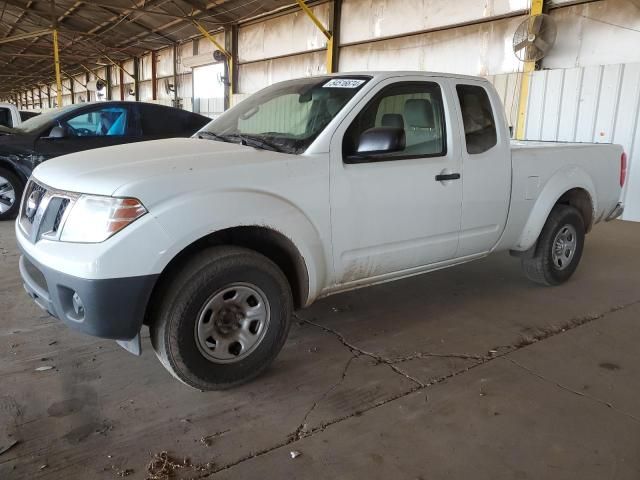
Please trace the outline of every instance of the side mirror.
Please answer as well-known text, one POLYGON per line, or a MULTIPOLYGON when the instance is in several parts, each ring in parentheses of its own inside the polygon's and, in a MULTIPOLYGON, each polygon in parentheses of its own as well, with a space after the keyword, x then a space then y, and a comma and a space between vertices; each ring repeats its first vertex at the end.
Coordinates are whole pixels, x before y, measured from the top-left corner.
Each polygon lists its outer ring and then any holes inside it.
POLYGON ((64 128, 58 125, 59 126, 54 126, 51 130, 49 134, 46 138, 52 139, 63 138, 67 135, 64 128))
POLYGON ((356 152, 358 156, 376 155, 395 152, 405 150, 406 142, 405 132, 403 128, 391 127, 376 127, 364 131, 360 136, 356 152))

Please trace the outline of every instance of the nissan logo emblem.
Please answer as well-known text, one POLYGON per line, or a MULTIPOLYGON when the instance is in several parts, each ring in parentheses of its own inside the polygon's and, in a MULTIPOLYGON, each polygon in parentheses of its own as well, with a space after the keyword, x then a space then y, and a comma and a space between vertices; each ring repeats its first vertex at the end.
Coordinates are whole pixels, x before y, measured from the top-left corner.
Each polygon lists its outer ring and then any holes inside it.
POLYGON ((34 217, 37 211, 38 206, 41 199, 41 193, 37 191, 33 191, 30 195, 27 200, 26 204, 25 215, 29 220, 33 220, 34 217))

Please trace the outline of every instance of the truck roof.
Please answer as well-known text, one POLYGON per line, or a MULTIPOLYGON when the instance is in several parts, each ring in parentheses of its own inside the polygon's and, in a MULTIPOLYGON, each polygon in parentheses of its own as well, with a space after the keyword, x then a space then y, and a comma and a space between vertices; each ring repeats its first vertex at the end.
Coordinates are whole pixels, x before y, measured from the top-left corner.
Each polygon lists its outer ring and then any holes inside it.
POLYGON ((370 76, 378 79, 407 76, 413 76, 417 75, 424 76, 443 77, 467 80, 482 81, 489 81, 483 77, 458 74, 454 73, 413 70, 387 70, 385 71, 365 71, 343 72, 328 74, 328 76, 336 77, 355 76, 370 76))

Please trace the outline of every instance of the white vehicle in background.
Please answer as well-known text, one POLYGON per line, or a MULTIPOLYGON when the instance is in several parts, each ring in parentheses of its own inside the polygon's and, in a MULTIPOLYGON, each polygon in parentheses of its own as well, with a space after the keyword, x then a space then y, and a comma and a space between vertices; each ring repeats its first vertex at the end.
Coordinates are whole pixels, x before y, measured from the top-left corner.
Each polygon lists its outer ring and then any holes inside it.
POLYGON ((20 111, 15 105, 8 103, 0 103, 0 127, 4 127, 13 128, 19 126, 24 121, 34 116, 39 115, 39 112, 33 111, 20 111))
POLYGON ((597 222, 614 219, 623 212, 619 199, 626 172, 626 159, 620 145, 511 142, 500 99, 489 82, 476 77, 420 72, 381 72, 304 78, 275 84, 250 97, 206 126, 195 138, 165 140, 112 147, 60 157, 37 167, 27 187, 15 229, 22 254, 20 268, 27 291, 41 307, 77 330, 117 340, 130 351, 140 354, 140 330, 144 323, 150 328, 153 347, 165 367, 182 382, 202 390, 227 388, 249 380, 269 366, 286 340, 293 310, 305 307, 323 296, 451 266, 507 250, 520 257, 526 276, 543 285, 558 285, 570 279, 581 258, 585 236, 597 222))

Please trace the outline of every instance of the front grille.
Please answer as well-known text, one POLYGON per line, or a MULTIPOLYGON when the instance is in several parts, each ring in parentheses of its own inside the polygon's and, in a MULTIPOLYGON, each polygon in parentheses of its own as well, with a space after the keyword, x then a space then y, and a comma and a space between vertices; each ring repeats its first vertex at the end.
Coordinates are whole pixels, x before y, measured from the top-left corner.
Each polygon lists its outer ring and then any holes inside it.
POLYGON ((47 192, 46 188, 32 180, 30 180, 27 185, 24 192, 21 204, 20 224, 27 236, 30 236, 33 229, 33 225, 35 221, 37 212, 47 192))
POLYGON ((34 281, 39 288, 46 291, 47 289, 47 284, 44 275, 28 258, 24 257, 24 266, 32 280, 34 281))
POLYGON ((61 223, 63 217, 70 202, 70 200, 65 197, 62 201, 55 217, 52 228, 51 232, 57 233, 61 223))
POLYGON ((27 185, 21 205, 20 220, 20 226, 27 237, 34 243, 43 237, 51 239, 58 239, 61 227, 65 219, 65 213, 70 210, 70 206, 78 198, 79 194, 61 191, 50 188, 31 180, 27 185))

